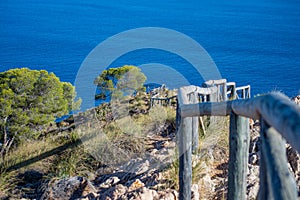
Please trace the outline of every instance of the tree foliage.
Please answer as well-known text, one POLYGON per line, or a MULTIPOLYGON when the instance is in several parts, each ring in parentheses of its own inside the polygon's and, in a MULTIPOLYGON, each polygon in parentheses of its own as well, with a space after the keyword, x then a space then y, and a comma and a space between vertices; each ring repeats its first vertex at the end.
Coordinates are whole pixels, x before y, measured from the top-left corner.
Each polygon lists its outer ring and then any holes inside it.
POLYGON ((146 82, 146 77, 141 71, 138 67, 130 65, 124 65, 124 66, 117 68, 110 68, 106 70, 105 70, 95 79, 94 84, 96 84, 99 92, 96 96, 96 98, 100 98, 104 99, 110 96, 115 97, 113 96, 117 97, 126 96, 126 94, 131 94, 134 92, 143 91, 145 90, 144 86, 145 80, 146 82))
POLYGON ((55 120, 55 118, 68 114, 72 110, 80 109, 79 108, 81 100, 74 101, 76 97, 75 88, 70 83, 62 82, 55 75, 44 70, 37 71, 26 68, 19 69, 13 69, 0 73, 0 133, 2 145, 1 154, 2 156, 8 151, 14 140, 18 139, 22 136, 32 136, 33 133, 42 129, 45 124, 55 120))

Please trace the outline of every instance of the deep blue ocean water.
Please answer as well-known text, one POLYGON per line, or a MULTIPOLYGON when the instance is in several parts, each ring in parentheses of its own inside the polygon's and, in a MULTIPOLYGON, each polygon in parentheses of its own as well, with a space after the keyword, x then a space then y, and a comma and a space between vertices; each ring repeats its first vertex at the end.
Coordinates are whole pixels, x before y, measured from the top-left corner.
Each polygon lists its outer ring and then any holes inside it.
MULTIPOLYGON (((18 67, 28 67, 32 69, 45 69, 55 73, 63 81, 74 82, 77 72, 86 56, 101 42, 113 35, 126 30, 142 27, 162 27, 176 30, 190 36, 205 48, 216 64, 223 78, 236 82, 240 85, 251 84, 253 94, 263 93, 274 90, 281 91, 290 96, 298 95, 300 91, 300 0, 258 0, 248 1, 206 0, 202 1, 190 0, 183 1, 173 0, 155 0, 149 1, 143 0, 111 1, 93 0, 85 1, 75 0, 46 1, 38 0, 0 0, 0 71, 18 67)), ((170 66, 176 66, 184 71, 188 64, 180 58, 165 52, 150 49, 132 52, 114 61, 112 67, 128 64, 140 65, 144 63, 159 63, 170 66)), ((193 79, 193 74, 189 74, 192 78, 192 84, 199 84, 203 81, 198 78, 193 79)), ((164 69, 158 69, 164 75, 164 69)))

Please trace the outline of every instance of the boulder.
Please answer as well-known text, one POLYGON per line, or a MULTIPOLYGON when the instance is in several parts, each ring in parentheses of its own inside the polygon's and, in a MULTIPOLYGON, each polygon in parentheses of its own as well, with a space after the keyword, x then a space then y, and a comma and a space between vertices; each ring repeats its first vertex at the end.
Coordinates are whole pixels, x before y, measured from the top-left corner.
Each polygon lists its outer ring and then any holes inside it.
POLYGON ((67 178, 50 183, 48 187, 44 193, 41 198, 43 200, 62 200, 69 199, 88 198, 95 198, 98 196, 96 192, 96 190, 93 186, 87 179, 83 177, 75 176, 76 177, 67 178))
POLYGON ((109 188, 107 191, 102 194, 100 194, 100 198, 98 199, 103 200, 113 200, 122 199, 126 199, 126 194, 128 191, 128 187, 125 186, 121 184, 119 184, 114 187, 109 188))
POLYGON ((102 188, 110 188, 114 185, 116 185, 119 181, 120 183, 120 179, 118 178, 119 177, 113 176, 109 178, 105 181, 106 182, 101 183, 99 187, 102 188))
POLYGON ((129 191, 133 191, 138 189, 144 187, 145 185, 143 182, 138 179, 137 179, 130 185, 129 190, 129 191))

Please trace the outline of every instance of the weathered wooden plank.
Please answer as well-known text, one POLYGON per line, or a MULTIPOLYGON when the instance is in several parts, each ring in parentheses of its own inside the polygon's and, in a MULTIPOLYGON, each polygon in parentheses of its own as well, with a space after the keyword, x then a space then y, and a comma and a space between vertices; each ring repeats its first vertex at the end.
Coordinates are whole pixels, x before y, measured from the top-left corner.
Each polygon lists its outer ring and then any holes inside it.
POLYGON ((251 93, 250 84, 249 87, 247 95, 247 98, 251 98, 251 93))
POLYGON ((300 123, 300 108, 281 93, 272 93, 251 99, 238 100, 227 102, 208 102, 197 104, 188 104, 187 94, 192 92, 191 88, 185 87, 188 89, 180 89, 178 95, 178 101, 179 105, 178 114, 181 118, 178 133, 179 137, 180 167, 180 171, 179 175, 180 181, 180 199, 190 199, 191 171, 191 135, 192 121, 190 117, 207 115, 209 116, 216 115, 223 116, 233 112, 238 115, 255 119, 263 118, 266 122, 275 128, 263 128, 265 135, 263 151, 261 158, 261 170, 260 174, 261 182, 261 186, 259 194, 259 199, 294 199, 295 195, 293 181, 288 173, 286 165, 282 165, 282 163, 287 163, 286 158, 284 153, 278 153, 284 151, 281 139, 277 137, 279 136, 278 130, 296 150, 300 152, 300 123), (280 188, 279 191, 274 188, 280 188), (290 189, 285 186, 286 184, 290 189))
MULTIPOLYGON (((266 164, 266 160, 262 152, 263 151, 260 151, 259 170, 259 190, 257 195, 257 199, 260 200, 268 200, 269 198, 268 182, 267 179, 266 164)), ((264 132, 263 128, 265 127, 261 126, 261 133, 264 132)))
MULTIPOLYGON (((241 93, 241 98, 243 99, 250 98, 251 96, 250 87, 251 89, 250 85, 246 85, 248 86, 244 86, 236 87, 236 94, 241 93)), ((237 97, 239 97, 238 94, 237 97)))
POLYGON ((228 83, 227 84, 227 90, 230 89, 227 94, 231 95, 228 97, 232 100, 236 99, 236 94, 237 96, 236 91, 236 83, 234 82, 230 82, 228 83))
POLYGON ((288 168, 286 155, 286 151, 285 142, 280 134, 273 128, 268 126, 267 123, 262 120, 263 128, 262 127, 263 132, 261 134, 261 139, 262 153, 264 157, 265 161, 265 166, 267 177, 267 181, 268 189, 269 193, 267 197, 268 199, 283 200, 296 200, 298 195, 297 194, 297 187, 295 181, 288 168))
POLYGON ((206 102, 218 102, 218 91, 217 90, 212 93, 207 96, 209 96, 209 100, 206 102))
MULTIPOLYGON (((180 122, 178 131, 179 147, 179 199, 186 200, 190 200, 191 198, 191 193, 192 171, 192 118, 190 117, 182 117, 181 114, 180 110, 178 112, 179 116, 179 118, 178 116, 180 122)), ((189 104, 188 96, 187 96, 189 88, 187 87, 183 87, 179 89, 178 94, 178 103, 179 109, 185 104, 189 104)))
POLYGON ((260 100, 258 96, 257 98, 249 99, 240 99, 232 101, 231 107, 235 114, 241 115, 245 117, 248 117, 252 119, 259 119, 260 117, 260 113, 258 109, 258 105, 257 105, 260 100))
POLYGON ((217 88, 215 87, 205 88, 197 87, 197 90, 195 90, 196 93, 200 95, 210 95, 217 92, 217 88))
POLYGON ((250 85, 245 85, 247 86, 242 86, 236 87, 237 92, 238 91, 241 90, 250 89, 250 85))
MULTIPOLYGON (((192 117, 192 152, 195 153, 197 152, 199 144, 198 143, 198 136, 199 126, 199 122, 198 118, 200 117, 195 116, 197 117, 192 117)), ((198 95, 194 93, 191 93, 189 96, 190 100, 190 104, 191 103, 195 104, 199 102, 198 97, 198 95)))
POLYGON ((236 85, 236 83, 234 82, 226 82, 227 87, 237 86, 236 85))
POLYGON ((184 118, 181 118, 181 121, 179 129, 179 198, 183 200, 190 200, 191 198, 191 192, 192 170, 192 136, 191 132, 192 124, 192 118, 188 117, 184 118))
POLYGON ((179 107, 181 108, 182 105, 190 103, 189 102, 189 100, 187 95, 192 92, 190 92, 190 91, 192 87, 186 86, 187 87, 183 87, 179 88, 178 93, 178 97, 179 107))
POLYGON ((217 102, 221 102, 221 97, 220 90, 221 92, 220 85, 217 85, 217 102))
POLYGON ((237 100, 217 103, 218 102, 208 102, 196 104, 182 105, 180 110, 182 118, 183 117, 204 116, 205 115, 211 116, 212 115, 220 116, 229 115, 231 111, 239 115, 253 119, 257 119, 261 116, 265 119, 267 123, 273 126, 277 131, 281 133, 288 142, 300 153, 300 143, 297 141, 300 141, 300 108, 294 103, 290 101, 288 97, 280 93, 271 93, 266 95, 250 99, 237 100))
POLYGON ((204 88, 205 87, 209 88, 212 87, 217 87, 217 93, 218 97, 217 100, 218 102, 222 101, 226 101, 227 99, 227 80, 225 79, 222 79, 218 80, 209 80, 205 82, 202 84, 204 88))
MULTIPOLYGON (((219 91, 218 93, 219 90, 216 91, 216 92, 209 95, 209 102, 219 102, 219 97, 220 99, 219 95, 219 91)), ((212 124, 216 124, 217 122, 218 121, 216 116, 211 116, 207 119, 209 119, 209 122, 212 126, 212 124)))
POLYGON ((178 99, 177 98, 176 105, 176 133, 179 133, 179 129, 181 118, 179 104, 178 99))
POLYGON ((281 133, 284 138, 300 153, 300 143, 297 141, 300 141, 300 108, 294 103, 290 101, 288 97, 280 93, 271 93, 266 95, 257 97, 252 99, 241 100, 232 102, 232 109, 236 114, 248 117, 255 119, 259 119, 260 115, 264 118, 267 123, 274 127, 277 131, 281 133))
POLYGON ((194 104, 182 105, 181 108, 181 113, 182 117, 204 116, 224 116, 229 115, 232 109, 231 108, 231 102, 203 102, 205 103, 194 104))
POLYGON ((212 87, 204 88, 192 85, 188 86, 181 87, 181 89, 183 89, 187 95, 191 93, 195 92, 201 95, 209 95, 213 93, 216 93, 217 92, 217 88, 216 87, 212 87))
POLYGON ((203 102, 207 102, 207 95, 203 95, 203 102))
POLYGON ((246 90, 244 89, 241 90, 242 98, 242 99, 246 99, 246 90))
POLYGON ((227 93, 226 95, 227 91, 227 85, 228 84, 224 83, 222 85, 222 101, 227 101, 227 93))
POLYGON ((228 81, 225 79, 220 79, 218 80, 209 80, 204 82, 203 85, 203 86, 210 87, 217 85, 220 85, 225 83, 228 81))
POLYGON ((249 119, 244 117, 239 116, 231 112, 230 119, 229 150, 229 158, 228 181, 228 199, 237 200, 241 200, 246 199, 246 188, 247 184, 246 182, 248 163, 248 157, 250 137, 249 119))
MULTIPOLYGON (((203 118, 200 116, 199 118, 201 127, 203 131, 203 134, 206 135, 206 130, 204 125, 203 118)), ((200 95, 199 94, 201 103, 206 102, 207 102, 207 99, 208 95, 200 95)))

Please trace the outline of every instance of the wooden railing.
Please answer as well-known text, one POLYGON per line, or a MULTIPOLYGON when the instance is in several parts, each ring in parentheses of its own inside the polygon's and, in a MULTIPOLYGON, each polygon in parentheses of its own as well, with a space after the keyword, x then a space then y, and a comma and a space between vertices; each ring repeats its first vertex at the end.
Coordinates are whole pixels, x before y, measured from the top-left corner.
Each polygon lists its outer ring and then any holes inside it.
MULTIPOLYGON (((172 97, 167 97, 163 98, 158 96, 159 95, 156 95, 150 98, 150 107, 152 107, 156 104, 163 106, 166 106, 171 105, 172 101, 172 99, 176 99, 177 97, 177 95, 171 96, 172 97)), ((176 106, 176 102, 175 100, 175 104, 176 106)))
POLYGON ((261 126, 260 186, 259 190, 258 199, 284 199, 288 200, 297 199, 297 189, 295 181, 288 168, 288 164, 285 151, 286 140, 293 148, 300 152, 300 108, 281 93, 272 93, 250 99, 238 99, 237 89, 242 91, 242 98, 250 97, 250 86, 236 88, 234 83, 228 83, 224 84, 224 81, 211 81, 212 84, 204 84, 205 88, 194 86, 181 87, 178 91, 177 122, 177 132, 179 139, 179 182, 180 188, 179 195, 180 199, 191 199, 192 163, 192 154, 198 147, 198 116, 225 116, 230 115, 229 151, 228 186, 228 199, 239 200, 246 198, 246 182, 248 159, 248 153, 250 137, 249 118, 260 120, 261 126), (238 100, 234 100, 217 102, 205 101, 199 103, 200 95, 205 96, 215 96, 209 100, 226 100, 229 94, 229 98, 238 100), (220 88, 218 84, 222 85, 220 88))

